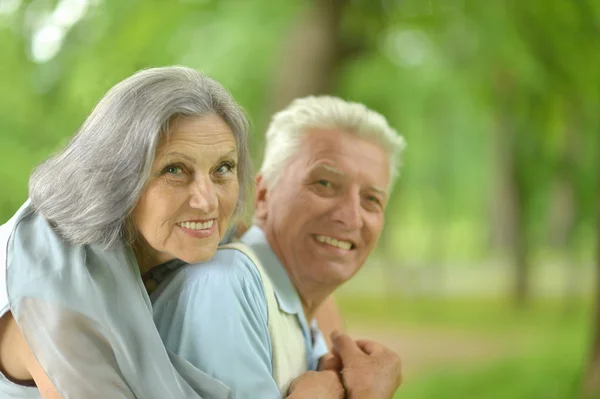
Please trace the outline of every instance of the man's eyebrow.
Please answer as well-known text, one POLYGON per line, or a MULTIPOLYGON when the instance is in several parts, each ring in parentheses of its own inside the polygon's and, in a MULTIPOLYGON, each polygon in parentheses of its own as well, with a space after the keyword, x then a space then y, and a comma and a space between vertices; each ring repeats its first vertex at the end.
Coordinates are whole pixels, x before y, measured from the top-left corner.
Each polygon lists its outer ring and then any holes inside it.
POLYGON ((387 190, 378 186, 369 186, 368 189, 376 192, 382 195, 387 196, 387 190))
POLYGON ((314 167, 313 166, 313 170, 323 169, 327 171, 343 177, 345 174, 343 171, 330 165, 326 164, 319 164, 314 167))

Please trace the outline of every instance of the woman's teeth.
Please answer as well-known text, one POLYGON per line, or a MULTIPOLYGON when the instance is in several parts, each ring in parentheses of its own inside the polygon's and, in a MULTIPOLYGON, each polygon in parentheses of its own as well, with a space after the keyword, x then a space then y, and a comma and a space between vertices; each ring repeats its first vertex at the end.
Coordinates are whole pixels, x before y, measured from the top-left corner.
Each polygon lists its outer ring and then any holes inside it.
POLYGON ((209 220, 209 221, 201 223, 195 222, 183 222, 179 224, 181 227, 194 230, 204 230, 209 229, 213 226, 214 222, 214 220, 209 220))

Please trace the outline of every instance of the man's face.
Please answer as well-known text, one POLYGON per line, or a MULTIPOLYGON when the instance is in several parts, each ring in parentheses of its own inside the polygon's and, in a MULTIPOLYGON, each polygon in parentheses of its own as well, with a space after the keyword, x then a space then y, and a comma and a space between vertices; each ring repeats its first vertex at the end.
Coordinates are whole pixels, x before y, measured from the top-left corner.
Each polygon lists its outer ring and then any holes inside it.
POLYGON ((353 276, 363 264, 375 246, 383 227, 389 180, 389 163, 387 155, 381 147, 347 132, 336 130, 312 130, 305 135, 299 149, 292 157, 273 188, 269 189, 266 182, 259 176, 257 183, 256 217, 266 234, 272 248, 282 262, 294 284, 301 291, 317 287, 335 288, 353 276))

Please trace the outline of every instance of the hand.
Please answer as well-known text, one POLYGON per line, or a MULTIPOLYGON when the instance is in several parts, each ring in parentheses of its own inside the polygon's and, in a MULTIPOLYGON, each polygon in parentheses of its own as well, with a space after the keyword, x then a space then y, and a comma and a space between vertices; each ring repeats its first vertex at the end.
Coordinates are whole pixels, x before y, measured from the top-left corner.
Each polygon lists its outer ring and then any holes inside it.
POLYGON ((288 390, 288 399, 345 399, 345 391, 337 373, 328 369, 327 371, 308 371, 292 381, 288 390))
POLYGON ((347 335, 334 332, 331 337, 334 345, 333 351, 340 357, 342 364, 341 378, 349 399, 391 399, 401 383, 401 362, 398 355, 384 346, 373 341, 367 340, 354 341, 347 335))
POLYGON ((319 371, 330 370, 338 372, 338 373, 342 371, 342 362, 340 357, 336 354, 330 353, 325 354, 327 355, 322 356, 319 362, 318 369, 319 371))

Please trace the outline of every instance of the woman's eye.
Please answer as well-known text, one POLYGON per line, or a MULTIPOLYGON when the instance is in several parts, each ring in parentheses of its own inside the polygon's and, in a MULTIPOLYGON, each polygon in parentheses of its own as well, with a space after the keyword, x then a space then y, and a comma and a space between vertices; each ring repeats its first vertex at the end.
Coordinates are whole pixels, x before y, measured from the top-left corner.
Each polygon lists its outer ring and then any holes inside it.
POLYGON ((228 163, 224 163, 217 168, 216 172, 219 174, 226 174, 234 170, 235 166, 233 163, 232 163, 226 162, 228 163))
POLYGON ((331 182, 328 182, 330 181, 323 179, 321 179, 317 181, 318 184, 322 186, 327 188, 331 187, 331 182))
POLYGON ((163 169, 163 174, 179 175, 183 174, 183 168, 179 166, 175 165, 169 165, 163 169))

